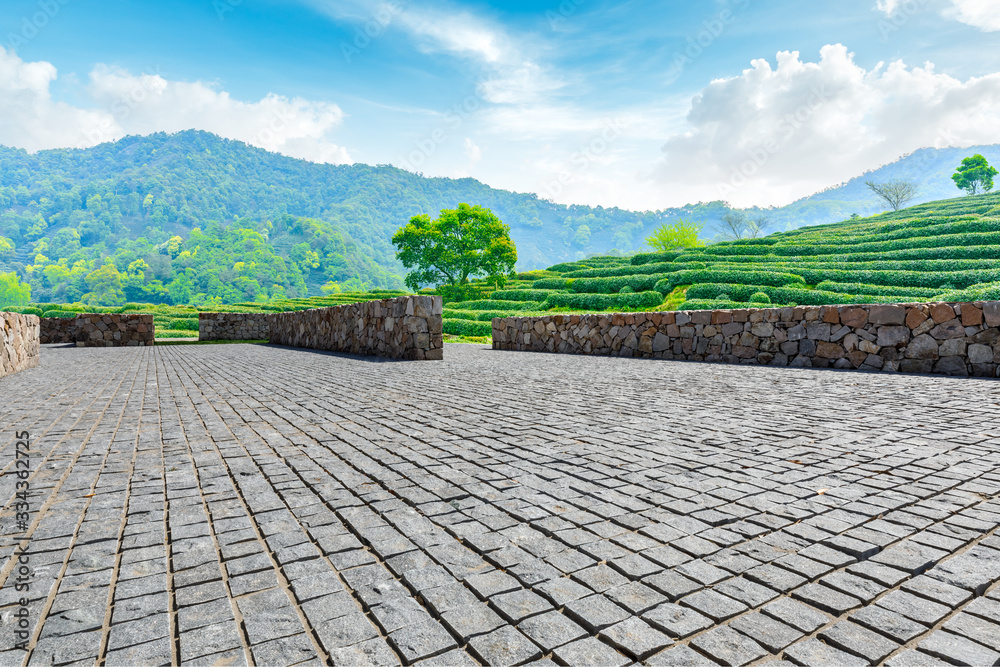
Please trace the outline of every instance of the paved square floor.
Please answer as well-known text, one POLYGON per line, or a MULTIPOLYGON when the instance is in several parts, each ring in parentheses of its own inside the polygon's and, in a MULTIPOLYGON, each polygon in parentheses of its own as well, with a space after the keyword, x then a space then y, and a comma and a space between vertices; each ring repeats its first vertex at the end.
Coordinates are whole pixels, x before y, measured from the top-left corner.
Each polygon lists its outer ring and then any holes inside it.
POLYGON ((780 660, 802 665, 991 665, 1000 660, 1000 382, 994 381, 499 352, 476 346, 447 345, 444 362, 388 362, 269 346, 217 345, 106 349, 44 348, 41 367, 0 379, 0 664, 398 664, 739 665, 780 660), (23 526, 18 521, 16 435, 31 433, 29 511, 23 526), (14 648, 20 631, 28 652, 14 648), (30 592, 14 589, 26 575, 30 592))

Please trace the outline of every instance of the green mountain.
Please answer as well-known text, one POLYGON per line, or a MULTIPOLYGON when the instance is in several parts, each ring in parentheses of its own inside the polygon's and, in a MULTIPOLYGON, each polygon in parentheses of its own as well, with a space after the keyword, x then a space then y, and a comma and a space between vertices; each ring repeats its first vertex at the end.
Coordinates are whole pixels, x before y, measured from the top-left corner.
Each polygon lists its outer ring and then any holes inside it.
POLYGON ((402 288, 403 267, 396 262, 390 236, 414 214, 437 212, 466 201, 487 206, 512 227, 522 270, 583 257, 587 254, 636 251, 651 230, 672 215, 554 204, 535 197, 491 188, 473 179, 427 178, 389 166, 317 164, 276 154, 200 131, 130 137, 87 149, 59 149, 30 153, 0 146, 0 271, 14 270, 31 283, 33 301, 130 301, 215 303, 315 295, 326 282, 347 289, 402 288))
POLYGON ((991 164, 1000 165, 1000 144, 974 146, 966 148, 922 148, 891 163, 870 171, 847 182, 796 201, 788 205, 768 211, 774 223, 773 229, 786 231, 807 225, 825 224, 845 220, 855 213, 861 216, 874 215, 885 210, 884 203, 866 186, 866 181, 884 182, 893 179, 910 180, 918 186, 918 193, 909 205, 959 197, 962 193, 950 178, 964 158, 978 153, 984 155, 991 164))
MULTIPOLYGON (((34 153, 0 146, 0 272, 14 271, 32 287, 32 300, 117 305, 126 302, 217 304, 314 296, 326 291, 401 288, 404 269, 396 260, 390 238, 413 214, 435 213, 463 202, 486 205, 511 227, 519 255, 518 270, 530 270, 600 254, 625 254, 640 250, 645 239, 660 223, 683 217, 706 223, 706 236, 714 235, 727 208, 724 202, 710 202, 652 212, 554 204, 536 196, 495 189, 473 179, 428 178, 386 165, 325 165, 294 159, 199 131, 135 136, 87 149, 58 149, 34 153)), ((881 204, 863 183, 868 179, 911 178, 921 186, 916 203, 958 195, 949 176, 963 157, 977 152, 1000 164, 1000 145, 953 149, 923 149, 844 184, 779 208, 756 210, 769 216, 772 230, 787 230, 880 212, 881 204)))

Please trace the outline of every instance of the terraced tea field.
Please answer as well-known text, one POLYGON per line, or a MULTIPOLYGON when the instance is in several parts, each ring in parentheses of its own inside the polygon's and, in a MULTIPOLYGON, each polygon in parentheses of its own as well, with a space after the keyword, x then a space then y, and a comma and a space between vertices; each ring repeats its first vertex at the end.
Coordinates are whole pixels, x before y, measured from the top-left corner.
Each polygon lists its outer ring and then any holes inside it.
MULTIPOLYGON (((472 286, 473 297, 463 301, 445 301, 444 333, 469 338, 491 336, 491 319, 510 315, 700 309, 920 301, 962 301, 1000 299, 1000 193, 933 202, 891 213, 769 235, 763 238, 722 243, 664 253, 647 253, 626 257, 603 256, 555 265, 546 270, 521 273, 501 290, 481 282, 472 286)), ((275 312, 322 307, 401 295, 403 291, 348 292, 329 296, 215 306, 210 310, 226 312, 275 312)), ((106 312, 141 312, 154 314, 158 337, 197 337, 199 307, 129 304, 106 312)), ((94 312, 94 306, 37 304, 18 310, 48 317, 70 317, 80 312, 94 312)))
POLYGON ((1000 193, 927 203, 897 212, 770 235, 764 238, 723 243, 665 253, 638 254, 629 258, 597 257, 554 266, 543 272, 536 272, 534 280, 518 280, 482 299, 445 304, 445 333, 488 336, 492 317, 560 312, 677 310, 920 301, 963 301, 1000 299, 1000 193))

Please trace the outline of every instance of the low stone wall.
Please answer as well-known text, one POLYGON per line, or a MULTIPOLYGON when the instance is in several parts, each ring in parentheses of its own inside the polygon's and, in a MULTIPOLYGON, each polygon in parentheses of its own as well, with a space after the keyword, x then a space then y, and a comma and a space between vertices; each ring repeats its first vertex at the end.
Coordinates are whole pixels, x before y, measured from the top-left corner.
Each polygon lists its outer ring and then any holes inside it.
POLYGON ((41 330, 40 342, 44 344, 59 343, 74 343, 79 347, 102 347, 147 346, 154 345, 155 339, 154 315, 148 314, 81 314, 74 318, 42 318, 40 326, 41 330))
POLYGON ((199 340, 267 340, 269 336, 269 314, 265 313, 199 313, 199 340))
POLYGON ((834 368, 915 373, 932 373, 961 376, 1000 377, 1000 301, 967 303, 933 303, 792 307, 783 308, 497 318, 493 320, 493 348, 503 350, 535 351, 781 366, 834 368))
POLYGON ((443 304, 440 296, 407 296, 326 308, 273 314, 269 315, 269 342, 282 345, 412 360, 439 360, 443 358, 443 304))
POLYGON ((40 333, 39 320, 37 316, 14 313, 0 312, 0 334, 2 338, 0 342, 0 377, 37 366, 39 362, 39 337, 40 333))
POLYGON ((49 318, 40 318, 40 344, 64 344, 75 343, 75 337, 76 329, 75 318, 60 318, 53 317, 49 318))

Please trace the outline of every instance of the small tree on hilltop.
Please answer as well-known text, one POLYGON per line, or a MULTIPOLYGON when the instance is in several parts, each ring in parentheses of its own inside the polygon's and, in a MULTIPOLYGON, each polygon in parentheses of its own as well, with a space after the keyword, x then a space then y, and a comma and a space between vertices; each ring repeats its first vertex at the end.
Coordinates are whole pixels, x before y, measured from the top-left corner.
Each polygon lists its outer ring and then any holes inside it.
POLYGON ((997 175, 998 171, 988 163, 985 157, 979 154, 964 158, 952 178, 958 188, 964 190, 970 195, 974 195, 989 192, 994 186, 993 177, 997 175))
POLYGON ((897 211, 902 208, 918 194, 919 189, 915 182, 905 179, 893 179, 880 183, 872 181, 866 181, 866 185, 894 211, 897 211))
POLYGON ((415 216, 391 238, 398 250, 396 255, 406 268, 416 268, 407 274, 405 282, 414 291, 427 284, 447 285, 451 293, 458 296, 471 278, 484 277, 500 288, 513 271, 517 260, 516 248, 510 237, 510 227, 504 224, 487 208, 462 203, 455 209, 442 209, 437 220, 431 220, 427 214, 415 216))
POLYGON ((646 244, 655 250, 665 252, 679 248, 699 247, 705 244, 699 238, 699 233, 704 229, 704 223, 698 223, 680 219, 672 223, 663 222, 646 240, 646 244))

